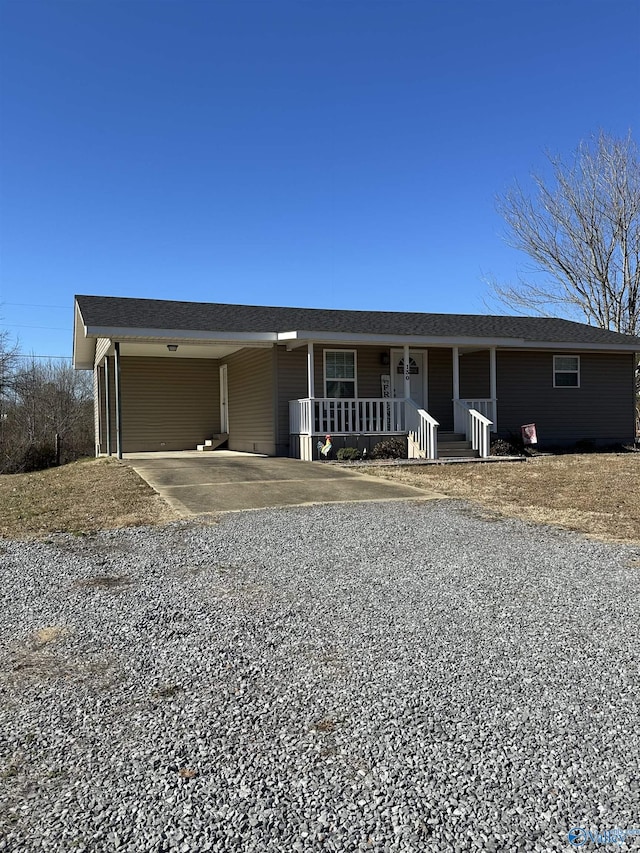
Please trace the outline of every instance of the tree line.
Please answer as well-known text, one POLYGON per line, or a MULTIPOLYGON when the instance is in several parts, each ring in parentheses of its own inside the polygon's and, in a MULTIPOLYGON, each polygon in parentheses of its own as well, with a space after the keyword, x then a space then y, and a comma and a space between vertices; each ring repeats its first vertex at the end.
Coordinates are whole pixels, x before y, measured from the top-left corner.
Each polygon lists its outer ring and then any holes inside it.
POLYGON ((90 372, 74 370, 69 360, 41 359, 21 354, 17 345, 11 342, 6 332, 0 332, 0 474, 28 472, 66 463, 94 453, 92 376, 90 372))

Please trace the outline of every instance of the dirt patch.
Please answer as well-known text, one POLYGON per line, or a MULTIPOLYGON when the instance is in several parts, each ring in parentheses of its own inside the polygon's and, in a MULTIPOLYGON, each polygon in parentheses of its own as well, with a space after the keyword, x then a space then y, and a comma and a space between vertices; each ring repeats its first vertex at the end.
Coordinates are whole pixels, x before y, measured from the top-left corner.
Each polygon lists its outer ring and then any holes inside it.
POLYGON ((151 489, 131 468, 113 459, 93 459, 73 463, 56 468, 34 473, 0 475, 0 535, 9 538, 42 537, 59 531, 83 535, 100 530, 132 526, 153 525, 175 520, 179 517, 158 494, 151 489))
POLYGON ((32 638, 35 648, 41 647, 45 645, 63 638, 68 635, 69 631, 65 626, 47 626, 34 632, 33 638, 32 638))
POLYGON ((366 473, 437 491, 449 497, 474 501, 492 515, 515 517, 536 523, 549 524, 581 532, 603 540, 640 544, 640 453, 573 454, 554 457, 537 457, 521 464, 439 465, 373 468, 366 473))
POLYGON ((131 579, 126 576, 118 576, 102 575, 76 581, 74 585, 81 588, 88 589, 116 590, 126 586, 132 583, 131 579))

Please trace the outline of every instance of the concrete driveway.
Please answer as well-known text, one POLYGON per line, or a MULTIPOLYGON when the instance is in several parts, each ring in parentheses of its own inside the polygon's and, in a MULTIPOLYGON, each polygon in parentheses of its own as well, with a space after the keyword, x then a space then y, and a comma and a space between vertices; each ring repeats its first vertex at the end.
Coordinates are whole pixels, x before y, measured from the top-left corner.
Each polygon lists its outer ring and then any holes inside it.
POLYGON ((397 500, 423 500, 437 498, 438 494, 410 486, 392 482, 333 465, 226 451, 208 453, 182 452, 124 454, 124 462, 128 464, 177 511, 184 514, 195 514, 321 503, 397 500))

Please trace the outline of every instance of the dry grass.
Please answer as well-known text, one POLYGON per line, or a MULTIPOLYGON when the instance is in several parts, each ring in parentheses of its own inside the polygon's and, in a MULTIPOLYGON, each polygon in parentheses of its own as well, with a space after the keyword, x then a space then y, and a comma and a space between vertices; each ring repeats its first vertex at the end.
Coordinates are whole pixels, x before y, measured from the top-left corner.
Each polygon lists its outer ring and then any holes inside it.
POLYGON ((372 469, 369 473, 431 489, 451 497, 472 500, 492 511, 504 516, 516 517, 534 522, 554 525, 582 532, 597 538, 612 541, 640 543, 640 453, 614 454, 603 453, 549 457, 537 457, 525 463, 508 463, 440 465, 372 469))
POLYGON ((0 535, 9 538, 38 537, 60 531, 84 534, 104 529, 162 523, 178 518, 171 509, 132 469, 113 459, 90 459, 39 472, 0 476, 0 535))
MULTIPOLYGON (((640 454, 594 454, 541 457, 519 464, 447 465, 369 468, 368 473, 424 487, 454 498, 469 499, 493 512, 534 522, 556 525, 612 541, 640 543, 640 454)), ((104 529, 165 523, 179 517, 131 468, 113 459, 91 459, 37 473, 0 476, 0 536, 11 538, 38 537, 61 531, 82 534, 104 529)))

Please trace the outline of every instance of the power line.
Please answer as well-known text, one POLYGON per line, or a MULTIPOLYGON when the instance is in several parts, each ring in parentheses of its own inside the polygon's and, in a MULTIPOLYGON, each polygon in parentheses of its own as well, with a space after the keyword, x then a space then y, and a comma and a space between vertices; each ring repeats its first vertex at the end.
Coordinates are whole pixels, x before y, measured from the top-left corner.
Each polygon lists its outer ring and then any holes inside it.
POLYGON ((24 328, 46 330, 57 330, 69 332, 70 331, 69 327, 51 327, 35 326, 20 324, 13 324, 1 322, 3 327, 20 328, 24 328))
POLYGON ((15 358, 24 359, 55 359, 72 360, 72 356, 46 355, 18 354, 15 358))
POLYGON ((0 304, 13 307, 29 307, 50 308, 68 310, 72 310, 72 307, 68 305, 64 306, 56 305, 48 305, 36 303, 13 303, 1 301, 0 304))

